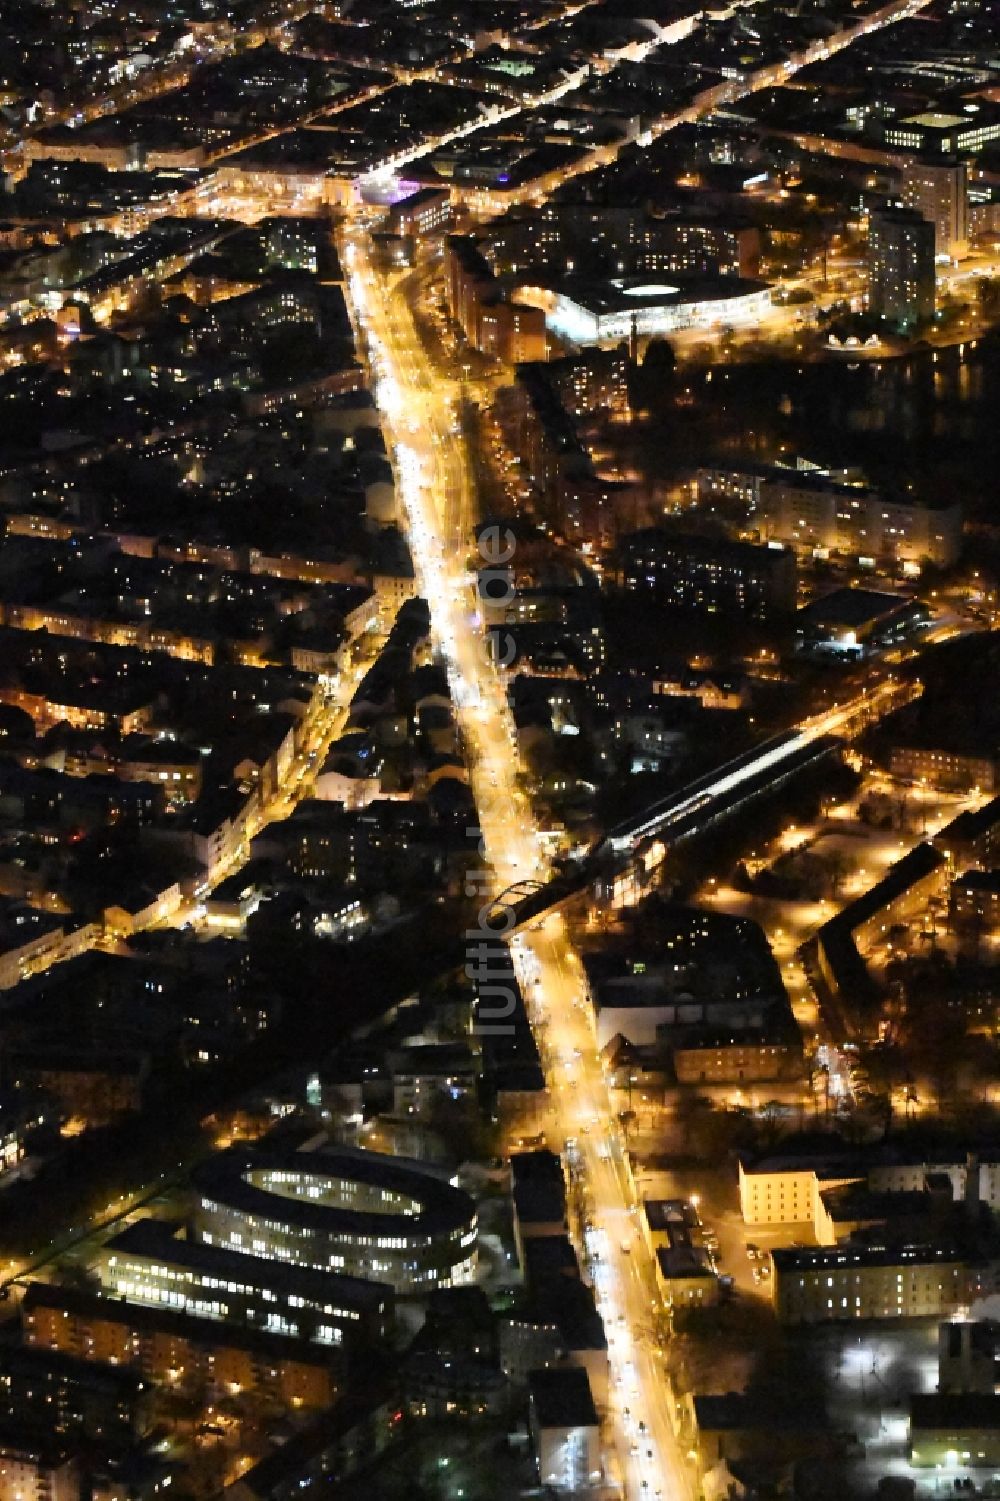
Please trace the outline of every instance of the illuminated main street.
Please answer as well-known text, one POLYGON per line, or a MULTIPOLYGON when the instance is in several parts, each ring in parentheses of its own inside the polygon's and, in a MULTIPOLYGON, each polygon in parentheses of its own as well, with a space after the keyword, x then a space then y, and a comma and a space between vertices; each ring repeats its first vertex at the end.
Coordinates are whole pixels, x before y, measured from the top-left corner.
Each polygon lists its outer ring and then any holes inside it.
MULTIPOLYGON (((469 464, 456 417, 460 386, 437 373, 419 338, 408 304, 395 290, 397 277, 384 275, 372 264, 367 233, 359 226, 348 232, 342 247, 354 314, 368 352, 379 404, 388 426, 419 590, 429 602, 436 645, 446 659, 456 712, 464 735, 487 861, 492 873, 491 896, 525 880, 544 880, 551 874, 529 804, 518 784, 515 733, 503 683, 489 655, 476 605, 470 550, 475 518, 469 464)), ((694 1476, 674 1436, 675 1405, 655 1335, 660 1300, 651 1259, 639 1230, 637 1201, 620 1128, 600 1061, 582 967, 559 914, 551 914, 513 940, 514 960, 543 1058, 552 1105, 551 1138, 580 1184, 587 1211, 586 1251, 595 1264, 594 1283, 608 1336, 612 1387, 611 1419, 628 1496, 694 1495, 694 1476)), ((890 678, 863 694, 818 715, 786 739, 793 750, 826 733, 851 732, 859 718, 883 712, 898 701, 900 685, 890 678)), ((728 791, 737 774, 722 768, 708 783, 717 796, 728 791)), ((488 548, 502 555, 504 538, 488 533, 488 548)), ((753 768, 778 754, 764 747, 753 768)))
MULTIPOLYGON (((409 306, 397 290, 397 278, 375 268, 365 225, 358 221, 345 234, 342 247, 352 310, 367 350, 379 405, 387 425, 419 590, 429 602, 435 641, 446 661, 457 715, 465 738, 484 849, 496 896, 518 881, 545 880, 550 873, 530 806, 518 783, 515 733, 503 683, 488 653, 474 589, 476 565, 502 561, 503 538, 493 539, 493 558, 469 559, 475 518, 469 460, 457 423, 461 385, 438 374, 420 339, 409 306)), ((676 1439, 677 1405, 662 1362, 656 1329, 660 1302, 652 1261, 638 1226, 638 1208, 624 1141, 601 1066, 582 967, 558 912, 512 940, 515 963, 539 1045, 552 1103, 551 1139, 579 1184, 586 1209, 585 1250, 594 1268, 594 1286, 608 1336, 612 1394, 608 1416, 626 1496, 687 1498, 696 1494, 696 1478, 676 1439)), ((845 727, 852 712, 845 705, 803 728, 802 740, 845 727)), ((885 9, 875 24, 920 6, 912 1, 885 9)))
MULTIPOLYGON (((375 267, 366 225, 359 219, 345 231, 341 247, 352 309, 369 361, 387 431, 419 589, 430 605, 433 635, 447 666, 456 713, 464 736, 486 860, 492 875, 492 896, 523 880, 543 881, 551 874, 529 803, 518 783, 515 733, 503 683, 488 651, 474 587, 477 566, 503 563, 503 536, 491 537, 492 556, 470 557, 475 517, 469 460, 457 420, 462 386, 435 370, 395 276, 375 267)), ((541 1052, 552 1104, 550 1137, 579 1185, 586 1212, 585 1251, 594 1269, 595 1291, 608 1336, 611 1379, 609 1426, 617 1453, 608 1479, 621 1478, 627 1496, 687 1498, 697 1493, 696 1477, 676 1438, 677 1407, 659 1349, 657 1326, 661 1304, 650 1256, 639 1229, 637 1201, 623 1137, 602 1069, 582 967, 559 913, 552 913, 512 940, 515 964, 541 1052)), ((844 705, 802 728, 801 741, 848 726, 858 705, 844 705)), ((920 0, 904 0, 869 17, 853 35, 920 8, 920 0)), ((894 697, 884 685, 878 696, 894 697)))
MULTIPOLYGON (((408 307, 370 262, 367 236, 359 229, 350 232, 343 248, 353 308, 367 344, 380 407, 389 426, 418 585, 430 605, 435 639, 447 662, 453 697, 468 751, 472 781, 494 894, 524 879, 544 880, 549 872, 530 807, 518 784, 514 731, 503 684, 489 656, 476 611, 469 557, 473 503, 467 457, 458 433, 455 410, 458 388, 436 375, 420 341, 408 307)), ((659 1303, 651 1261, 639 1234, 621 1133, 602 1071, 580 963, 559 915, 551 915, 534 930, 513 940, 515 962, 539 1041, 553 1106, 553 1145, 563 1149, 581 1181, 594 1229, 587 1232, 589 1253, 597 1256, 595 1286, 608 1335, 612 1384, 612 1423, 629 1496, 693 1495, 692 1478, 674 1440, 668 1390, 651 1326, 659 1303)))

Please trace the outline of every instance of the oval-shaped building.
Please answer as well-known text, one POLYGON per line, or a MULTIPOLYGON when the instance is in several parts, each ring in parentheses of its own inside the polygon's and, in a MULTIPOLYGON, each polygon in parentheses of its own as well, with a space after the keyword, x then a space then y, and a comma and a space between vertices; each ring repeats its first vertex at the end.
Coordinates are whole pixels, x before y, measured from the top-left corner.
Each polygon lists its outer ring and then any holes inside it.
POLYGON ((475 1273, 477 1249, 477 1213, 473 1198, 441 1177, 410 1162, 359 1149, 332 1147, 306 1151, 265 1145, 232 1149, 216 1155, 198 1168, 193 1178, 198 1197, 194 1221, 194 1236, 204 1243, 387 1283, 400 1293, 416 1293, 472 1281, 475 1273))

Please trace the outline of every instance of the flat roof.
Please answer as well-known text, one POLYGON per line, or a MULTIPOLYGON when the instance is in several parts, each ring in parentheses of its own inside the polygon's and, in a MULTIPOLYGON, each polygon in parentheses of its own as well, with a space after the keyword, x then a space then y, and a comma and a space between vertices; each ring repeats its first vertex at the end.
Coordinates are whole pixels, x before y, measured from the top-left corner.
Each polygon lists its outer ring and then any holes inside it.
POLYGON ((529 1373, 528 1380, 530 1399, 538 1425, 542 1428, 598 1427, 598 1417, 586 1370, 573 1366, 535 1370, 529 1373))
POLYGON ((863 1177, 865 1170, 857 1156, 842 1154, 816 1155, 807 1152, 801 1155, 787 1154, 770 1155, 752 1164, 741 1163, 743 1176, 780 1174, 796 1172, 812 1173, 819 1179, 828 1178, 863 1177))
POLYGON ((904 125, 913 125, 931 129, 941 129, 975 123, 970 117, 930 110, 913 116, 904 118, 900 123, 904 125))
POLYGON ((645 1200, 642 1208, 651 1231, 678 1227, 689 1228, 697 1227, 697 1220, 693 1206, 687 1200, 676 1198, 657 1200, 645 1200))
POLYGON ((347 1435, 368 1425, 368 1437, 373 1437, 372 1428, 381 1412, 388 1417, 390 1400, 395 1405, 392 1382, 379 1370, 368 1374, 367 1390, 348 1389, 332 1408, 325 1410, 307 1427, 299 1431, 286 1443, 268 1454, 242 1476, 238 1483, 241 1492, 269 1500, 277 1495, 286 1495, 294 1478, 308 1478, 319 1456, 329 1456, 335 1474, 325 1477, 328 1488, 343 1475, 343 1467, 333 1459, 347 1435))
POLYGON ((956 837, 961 840, 975 838, 990 831, 995 826, 1000 823, 1000 796, 996 796, 981 808, 961 812, 934 837, 937 844, 950 837, 956 837))
POLYGON ((824 1247, 803 1247, 775 1248, 770 1252, 777 1272, 786 1273, 797 1271, 832 1271, 842 1267, 924 1265, 943 1262, 952 1263, 964 1263, 970 1258, 954 1244, 907 1244, 894 1247, 879 1244, 865 1245, 852 1245, 846 1244, 824 1247))
POLYGON ((851 934, 858 927, 945 863, 945 857, 930 844, 921 842, 888 868, 885 876, 865 893, 833 917, 818 930, 817 938, 826 946, 829 937, 841 934, 851 934))
MULTIPOLYGON (((299 1363, 328 1368, 338 1360, 336 1347, 327 1348, 292 1336, 222 1320, 192 1315, 176 1309, 148 1305, 62 1286, 32 1281, 27 1286, 21 1308, 27 1315, 37 1308, 47 1308, 66 1312, 79 1319, 118 1323, 141 1332, 164 1333, 210 1348, 235 1348, 259 1351, 263 1357, 293 1359, 299 1363)), ((92 1382, 100 1379, 101 1365, 85 1361, 92 1382)), ((43 1354, 53 1353, 43 1348, 43 1354)))
POLYGON ((24 1345, 5 1345, 0 1348, 0 1376, 8 1376, 44 1379, 49 1376, 57 1380, 74 1383, 94 1390, 118 1393, 123 1400, 137 1395, 147 1389, 147 1384, 133 1368, 95 1362, 58 1350, 28 1344, 24 1345))
POLYGON ((439 186, 429 186, 420 188, 392 204, 391 211, 396 214, 409 211, 416 207, 441 199, 450 200, 450 188, 446 183, 439 186))
POLYGON ((560 1158, 546 1149, 536 1151, 511 1154, 512 1195, 517 1217, 521 1223, 564 1223, 566 1212, 566 1193, 560 1158))
POLYGON ((962 887, 980 891, 993 892, 1000 892, 1000 870, 994 869, 983 871, 971 870, 967 871, 953 882, 953 887, 962 887))
POLYGON ((656 1256, 660 1271, 664 1278, 671 1281, 689 1279, 715 1279, 716 1274, 707 1251, 687 1245, 656 1248, 656 1256))
POLYGON ((429 1172, 421 1171, 402 1159, 362 1150, 326 1149, 304 1152, 295 1149, 260 1146, 251 1148, 230 1148, 197 1167, 191 1179, 200 1195, 267 1222, 292 1223, 301 1228, 337 1236, 414 1236, 446 1233, 467 1229, 476 1219, 475 1203, 468 1194, 429 1172), (282 1193, 252 1179, 272 1173, 356 1183, 408 1197, 418 1205, 417 1213, 365 1211, 325 1204, 282 1193))
POLYGON ((74 1457, 75 1448, 60 1437, 27 1433, 24 1424, 20 1423, 0 1423, 0 1457, 33 1461, 46 1468, 54 1468, 62 1465, 74 1457))
POLYGON ((238 1251, 180 1237, 177 1224, 146 1217, 137 1221, 106 1242, 105 1251, 120 1255, 132 1254, 159 1262, 254 1285, 327 1302, 335 1298, 347 1305, 377 1309, 393 1300, 393 1290, 384 1283, 238 1251))
POLYGON ((951 1432, 974 1430, 1000 1430, 1000 1395, 970 1392, 953 1394, 931 1393, 910 1396, 910 1429, 927 1430, 947 1429, 951 1432))
POLYGON ((862 1220, 879 1220, 888 1222, 905 1216, 928 1215, 932 1209, 933 1197, 927 1190, 873 1190, 860 1182, 844 1185, 835 1185, 821 1191, 824 1206, 833 1221, 844 1223, 862 1220))
MULTIPOLYGON (((763 281, 737 277, 699 277, 675 276, 661 280, 649 276, 619 277, 605 281, 571 277, 561 277, 555 290, 595 315, 634 311, 652 307, 671 306, 745 296, 768 289, 769 284, 763 281)), ((524 285, 530 285, 530 278, 525 276, 524 285)))
POLYGON ((867 589, 845 587, 813 600, 798 612, 799 619, 808 619, 814 622, 851 627, 858 627, 891 614, 916 602, 914 597, 867 589))
POLYGON ((784 1405, 765 1404, 744 1392, 729 1392, 721 1394, 695 1394, 692 1399, 698 1428, 703 1431, 741 1431, 764 1428, 767 1432, 812 1430, 825 1428, 825 1418, 812 1423, 808 1416, 784 1405))
POLYGON ((510 1322, 557 1329, 568 1351, 607 1351, 608 1343, 604 1323, 595 1303, 593 1291, 577 1276, 569 1275, 544 1276, 537 1287, 529 1287, 529 1296, 508 1315, 510 1322))
POLYGON ((524 1244, 524 1273, 526 1282, 531 1286, 543 1284, 553 1277, 579 1277, 579 1263, 569 1235, 543 1235, 529 1237, 524 1244))

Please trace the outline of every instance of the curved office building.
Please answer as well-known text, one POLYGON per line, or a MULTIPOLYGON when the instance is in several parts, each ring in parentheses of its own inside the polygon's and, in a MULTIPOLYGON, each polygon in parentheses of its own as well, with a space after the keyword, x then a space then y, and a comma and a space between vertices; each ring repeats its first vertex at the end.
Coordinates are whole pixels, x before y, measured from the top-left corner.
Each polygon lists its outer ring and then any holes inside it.
POLYGON ((472 1281, 476 1268, 477 1218, 474 1200, 446 1180, 407 1161, 357 1149, 338 1147, 313 1151, 263 1146, 230 1149, 208 1160, 193 1176, 199 1199, 193 1230, 199 1242, 387 1283, 399 1293, 418 1292, 472 1281))
POLYGON ((520 284, 514 295, 515 302, 543 309, 547 327, 563 338, 582 345, 594 344, 609 345, 629 339, 632 334, 661 335, 694 328, 718 329, 758 323, 770 310, 772 290, 768 284, 740 277, 676 277, 671 284, 637 276, 600 279, 560 276, 557 286, 520 284))

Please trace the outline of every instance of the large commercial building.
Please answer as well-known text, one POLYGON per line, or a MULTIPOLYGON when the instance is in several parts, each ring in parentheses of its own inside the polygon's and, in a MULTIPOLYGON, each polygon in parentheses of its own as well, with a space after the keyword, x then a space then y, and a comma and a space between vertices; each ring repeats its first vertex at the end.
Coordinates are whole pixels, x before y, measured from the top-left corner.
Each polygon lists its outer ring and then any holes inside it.
POLYGON ((194 1182, 200 1198, 193 1221, 196 1238, 205 1244, 357 1277, 374 1277, 400 1292, 415 1293, 472 1281, 477 1261, 477 1219, 475 1203, 467 1194, 421 1165, 375 1153, 340 1147, 306 1151, 263 1146, 220 1153, 197 1170, 194 1182))
POLYGON ((932 622, 928 606, 910 597, 859 588, 842 588, 815 599, 798 611, 796 621, 796 649, 811 655, 855 660, 896 647, 932 622))
POLYGON ((928 110, 920 114, 891 120, 882 128, 886 145, 932 154, 973 154, 1000 137, 1000 117, 995 107, 985 107, 961 114, 938 110, 928 110))
POLYGON ((911 209, 888 208, 871 213, 868 236, 868 305, 870 313, 898 327, 907 328, 930 321, 935 311, 935 229, 933 224, 911 209))
POLYGON ((757 261, 748 244, 718 231, 672 226, 669 232, 657 230, 658 237, 666 236, 662 251, 626 257, 636 267, 632 273, 578 275, 561 271, 550 287, 546 270, 531 273, 544 259, 544 246, 526 259, 512 247, 494 255, 497 266, 517 265, 517 289, 499 279, 475 239, 453 235, 447 242, 447 281, 450 313, 475 348, 516 364, 546 358, 546 328, 577 345, 615 345, 632 337, 662 334, 689 328, 719 329, 758 321, 771 305, 771 287, 750 277, 729 272, 757 261), (669 274, 671 282, 652 279, 669 274))
POLYGON ((261 1331, 308 1338, 349 1352, 355 1346, 369 1346, 386 1334, 392 1317, 393 1294, 386 1284, 274 1259, 264 1245, 241 1244, 230 1248, 180 1237, 177 1226, 153 1219, 142 1219, 101 1246, 93 1268, 107 1294, 134 1302, 164 1308, 195 1317, 210 1318, 261 1331))
POLYGON ((967 255, 969 235, 967 165, 962 161, 945 159, 940 161, 915 158, 904 164, 901 174, 901 195, 904 205, 935 226, 935 258, 957 260, 967 255))
POLYGON ((788 616, 795 608, 796 570, 794 554, 784 548, 718 540, 695 534, 675 534, 648 528, 627 538, 623 546, 622 584, 630 592, 645 595, 662 608, 760 620, 788 616))
POLYGON ((771 287, 758 281, 736 277, 684 278, 679 276, 668 282, 651 280, 647 277, 617 277, 604 281, 560 277, 556 286, 537 285, 524 280, 517 293, 518 301, 543 310, 547 327, 561 338, 577 344, 616 344, 634 337, 663 335, 690 329, 718 330, 756 324, 771 307, 771 287))

